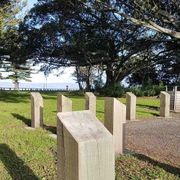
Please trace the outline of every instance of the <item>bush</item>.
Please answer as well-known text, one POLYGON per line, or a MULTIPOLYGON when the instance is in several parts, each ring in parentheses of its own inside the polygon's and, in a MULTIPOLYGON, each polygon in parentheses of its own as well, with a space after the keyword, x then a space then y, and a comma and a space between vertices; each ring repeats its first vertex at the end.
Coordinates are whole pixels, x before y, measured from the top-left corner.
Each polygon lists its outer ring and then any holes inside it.
POLYGON ((124 95, 125 91, 124 87, 122 86, 120 85, 122 84, 114 84, 116 85, 112 86, 100 89, 99 92, 100 94, 104 96, 115 97, 120 97, 124 95))
POLYGON ((158 84, 160 85, 149 85, 145 87, 133 87, 129 89, 128 90, 128 91, 133 93, 137 96, 139 97, 144 96, 156 96, 160 94, 160 92, 165 90, 165 85, 164 87, 163 83, 158 84))
POLYGON ((137 96, 140 97, 144 96, 144 92, 141 87, 134 87, 132 88, 131 88, 127 91, 131 92, 137 96))

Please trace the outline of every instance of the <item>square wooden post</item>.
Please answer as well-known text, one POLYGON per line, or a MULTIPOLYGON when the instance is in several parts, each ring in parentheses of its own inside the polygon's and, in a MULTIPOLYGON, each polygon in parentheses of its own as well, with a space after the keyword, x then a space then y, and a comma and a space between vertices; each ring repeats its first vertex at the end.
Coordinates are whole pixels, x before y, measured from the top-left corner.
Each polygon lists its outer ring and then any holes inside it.
POLYGON ((68 112, 72 111, 72 100, 68 98, 61 94, 58 94, 57 99, 57 112, 68 112))
POLYGON ((32 92, 31 95, 31 125, 34 129, 35 128, 43 127, 43 99, 40 93, 36 92, 32 92))
POLYGON ((119 101, 115 98, 110 97, 106 97, 105 100, 105 119, 104 124, 106 128, 110 131, 113 136, 113 140, 115 153, 116 155, 121 154, 123 154, 124 146, 124 124, 126 121, 126 106, 119 101))
POLYGON ((133 93, 129 92, 127 92, 126 95, 126 119, 129 120, 136 120, 136 97, 133 93))
POLYGON ((96 115, 96 97, 93 93, 89 92, 86 92, 85 95, 85 110, 89 110, 96 115))
POLYGON ((163 91, 162 91, 160 95, 160 116, 165 117, 169 117, 170 109, 170 96, 167 92, 163 91))
POLYGON ((95 116, 91 111, 78 111, 76 112, 68 112, 58 113, 57 133, 57 153, 58 163, 57 161, 58 180, 115 180, 115 174, 113 141, 113 137, 109 132, 103 125, 95 116))

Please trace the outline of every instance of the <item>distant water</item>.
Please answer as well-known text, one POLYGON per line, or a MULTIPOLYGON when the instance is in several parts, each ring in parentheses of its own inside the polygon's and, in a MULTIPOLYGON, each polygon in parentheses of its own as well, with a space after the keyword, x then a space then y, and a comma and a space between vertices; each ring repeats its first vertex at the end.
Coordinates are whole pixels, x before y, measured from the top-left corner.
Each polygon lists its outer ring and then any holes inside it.
MULTIPOLYGON (((64 89, 65 90, 68 85, 68 89, 74 90, 78 90, 79 89, 77 84, 75 83, 46 83, 48 84, 43 83, 39 83, 25 82, 20 82, 19 86, 21 90, 23 88, 31 89, 29 88, 37 89, 35 88, 40 89, 62 89, 62 90, 64 89)), ((0 88, 14 88, 14 84, 11 82, 0 82, 0 88)))

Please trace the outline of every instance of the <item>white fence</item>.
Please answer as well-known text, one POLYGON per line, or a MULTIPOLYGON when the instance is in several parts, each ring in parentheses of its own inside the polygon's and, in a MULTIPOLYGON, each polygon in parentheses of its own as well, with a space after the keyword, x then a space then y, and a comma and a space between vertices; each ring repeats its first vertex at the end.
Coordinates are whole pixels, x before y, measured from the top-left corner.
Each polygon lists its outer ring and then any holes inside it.
POLYGON ((172 87, 174 88, 169 90, 167 87, 166 90, 170 95, 170 110, 172 110, 176 112, 180 112, 180 92, 178 88, 180 88, 180 87, 174 86, 176 87, 172 87))

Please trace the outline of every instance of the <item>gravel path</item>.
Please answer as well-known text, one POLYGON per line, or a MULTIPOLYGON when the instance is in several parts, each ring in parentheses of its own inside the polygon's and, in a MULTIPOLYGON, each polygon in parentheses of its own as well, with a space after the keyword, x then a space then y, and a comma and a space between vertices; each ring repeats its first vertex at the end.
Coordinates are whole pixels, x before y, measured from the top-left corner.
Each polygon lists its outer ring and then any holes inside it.
POLYGON ((154 159, 160 162, 172 165, 173 166, 180 167, 180 114, 175 113, 177 114, 174 115, 173 113, 172 118, 163 119, 165 118, 156 118, 149 120, 138 121, 128 122, 126 123, 125 134, 125 148, 129 150, 134 151, 137 153, 145 155, 154 159))

